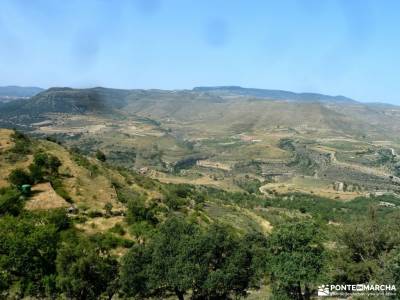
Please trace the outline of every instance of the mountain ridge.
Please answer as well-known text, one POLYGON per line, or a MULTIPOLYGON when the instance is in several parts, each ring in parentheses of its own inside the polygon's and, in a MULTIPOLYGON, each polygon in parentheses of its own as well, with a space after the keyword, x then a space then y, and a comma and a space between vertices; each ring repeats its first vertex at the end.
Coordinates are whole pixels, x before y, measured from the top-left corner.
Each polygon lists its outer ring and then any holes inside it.
POLYGON ((341 95, 332 96, 318 93, 304 92, 299 93, 283 90, 270 89, 250 88, 246 88, 238 86, 198 86, 200 87, 195 87, 191 90, 196 91, 205 92, 230 95, 228 94, 247 96, 262 98, 267 98, 279 100, 306 101, 327 101, 338 102, 355 103, 359 102, 355 100, 341 95))
POLYGON ((275 126, 292 127, 303 126, 324 128, 345 133, 351 132, 358 135, 365 131, 384 136, 388 134, 394 136, 400 126, 399 118, 400 110, 397 106, 378 105, 359 102, 343 96, 330 96, 321 94, 305 93, 298 93, 276 90, 249 89, 238 87, 198 87, 191 90, 152 90, 136 89, 129 90, 98 87, 83 89, 76 89, 68 87, 54 87, 43 91, 31 98, 14 100, 7 103, 0 103, 0 125, 11 128, 19 128, 22 123, 24 128, 32 124, 48 120, 49 114, 60 113, 85 115, 84 114, 106 115, 120 118, 134 115, 168 123, 171 121, 197 123, 200 127, 207 123, 209 128, 218 128, 234 133, 250 128, 259 129, 275 126))
POLYGON ((43 88, 37 87, 10 85, 8 86, 0 86, 0 97, 30 97, 35 95, 45 90, 43 88))

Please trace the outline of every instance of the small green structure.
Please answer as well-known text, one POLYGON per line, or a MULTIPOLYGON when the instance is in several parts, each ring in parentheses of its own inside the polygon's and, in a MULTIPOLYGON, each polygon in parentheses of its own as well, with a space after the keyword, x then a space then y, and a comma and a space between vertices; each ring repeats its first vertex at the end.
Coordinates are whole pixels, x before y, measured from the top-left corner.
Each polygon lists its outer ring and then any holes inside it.
POLYGON ((31 185, 27 184, 23 184, 21 187, 21 190, 24 195, 29 195, 31 192, 31 185))

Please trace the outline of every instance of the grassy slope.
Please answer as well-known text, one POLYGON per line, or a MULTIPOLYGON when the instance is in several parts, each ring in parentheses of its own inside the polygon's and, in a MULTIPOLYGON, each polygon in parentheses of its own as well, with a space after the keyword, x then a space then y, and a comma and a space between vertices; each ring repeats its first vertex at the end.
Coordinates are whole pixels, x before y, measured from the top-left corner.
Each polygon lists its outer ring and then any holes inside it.
MULTIPOLYGON (((350 202, 333 201, 329 199, 299 194, 293 194, 269 199, 259 196, 231 193, 215 189, 207 189, 196 187, 196 193, 205 196, 204 206, 198 211, 190 200, 180 210, 172 212, 178 214, 184 214, 193 220, 203 224, 217 221, 230 225, 239 233, 258 231, 268 235, 272 228, 292 218, 314 218, 327 225, 331 221, 339 225, 361 217, 367 215, 370 206, 377 206, 377 214, 383 219, 396 211, 400 205, 400 200, 396 198, 382 197, 360 198, 350 202), (395 208, 379 206, 381 200, 396 204, 395 208)), ((106 232, 117 224, 121 224, 125 228, 129 228, 122 215, 107 217, 103 215, 95 216, 89 216, 88 211, 99 211, 104 214, 104 203, 112 202, 114 211, 124 211, 126 206, 118 201, 116 192, 113 186, 117 185, 130 195, 142 194, 147 196, 147 202, 157 203, 165 207, 165 191, 174 189, 175 185, 168 185, 136 174, 126 170, 117 170, 90 157, 77 158, 63 147, 52 142, 40 140, 32 143, 32 152, 41 149, 58 157, 62 163, 60 171, 63 184, 77 206, 80 207, 75 226, 90 235, 100 232, 106 232), (79 217, 85 217, 84 221, 78 221, 79 217)), ((4 184, 7 173, 17 166, 26 167, 32 159, 30 155, 20 157, 16 163, 7 161, 7 153, 14 145, 11 137, 12 131, 0 130, 0 139, 2 147, 0 171, 4 184)), ((268 297, 269 293, 268 287, 264 287, 259 291, 253 292, 249 299, 260 299, 260 297, 268 297)), ((119 247, 114 250, 115 255, 121 256, 127 250, 119 247)), ((129 231, 121 236, 126 239, 136 239, 129 231)))
MULTIPOLYGON (((106 231, 118 223, 127 226, 122 215, 126 210, 125 204, 120 202, 116 187, 130 197, 141 194, 145 196, 148 203, 154 202, 164 206, 165 192, 171 189, 169 184, 165 184, 153 179, 147 178, 125 170, 120 171, 91 157, 80 156, 72 153, 62 146, 52 142, 43 140, 33 140, 31 147, 31 154, 21 155, 15 163, 8 160, 8 151, 13 148, 12 131, 0 129, 1 144, 8 147, 3 147, 0 156, 2 186, 8 186, 7 177, 12 170, 18 167, 26 170, 32 160, 33 153, 40 150, 58 157, 62 163, 59 172, 63 187, 69 195, 79 212, 75 218, 84 217, 84 221, 76 226, 90 234, 106 231), (105 203, 111 203, 113 212, 118 215, 112 217, 106 217, 105 203)), ((198 221, 204 220, 208 222, 221 221, 230 225, 242 232, 254 230, 266 233, 270 230, 269 222, 255 215, 251 212, 231 204, 229 205, 221 203, 214 198, 208 198, 207 203, 203 209, 197 210, 190 201, 180 211, 198 221)), ((59 198, 46 199, 54 190, 45 190, 42 186, 50 186, 45 184, 39 184, 43 192, 34 195, 26 204, 27 208, 35 210, 48 209, 53 206, 49 202, 54 201, 53 207, 59 206, 59 198), (45 200, 41 206, 40 199, 45 200)), ((206 190, 198 192, 207 194, 206 190)))

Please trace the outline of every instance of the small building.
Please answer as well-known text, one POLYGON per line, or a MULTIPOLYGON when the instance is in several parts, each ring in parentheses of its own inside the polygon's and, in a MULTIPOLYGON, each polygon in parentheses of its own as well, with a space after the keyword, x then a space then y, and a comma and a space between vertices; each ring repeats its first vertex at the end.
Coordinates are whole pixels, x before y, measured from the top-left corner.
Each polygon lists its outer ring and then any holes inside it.
POLYGON ((31 185, 29 184, 24 184, 21 186, 21 190, 23 194, 28 195, 31 193, 31 185))

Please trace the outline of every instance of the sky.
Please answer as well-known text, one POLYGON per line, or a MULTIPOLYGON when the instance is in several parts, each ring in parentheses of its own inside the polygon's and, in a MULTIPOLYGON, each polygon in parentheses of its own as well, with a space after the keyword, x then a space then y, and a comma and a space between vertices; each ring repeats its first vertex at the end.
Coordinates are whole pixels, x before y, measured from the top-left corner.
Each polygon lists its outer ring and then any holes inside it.
POLYGON ((376 101, 400 104, 400 1, 392 0, 220 0, 48 0, 0 0, 0 85, 38 86, 45 88, 56 86, 86 87, 101 86, 119 88, 131 88, 188 89, 197 86, 237 85, 247 87, 288 90, 298 92, 315 92, 333 95, 344 95, 360 101, 376 101))

